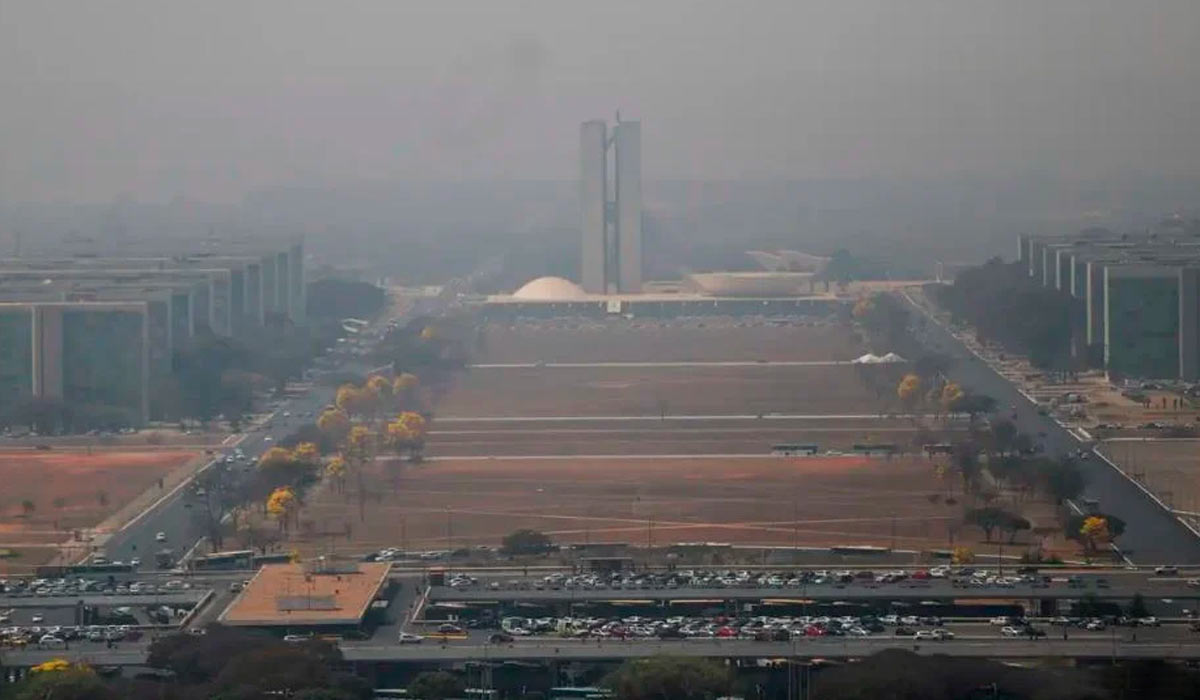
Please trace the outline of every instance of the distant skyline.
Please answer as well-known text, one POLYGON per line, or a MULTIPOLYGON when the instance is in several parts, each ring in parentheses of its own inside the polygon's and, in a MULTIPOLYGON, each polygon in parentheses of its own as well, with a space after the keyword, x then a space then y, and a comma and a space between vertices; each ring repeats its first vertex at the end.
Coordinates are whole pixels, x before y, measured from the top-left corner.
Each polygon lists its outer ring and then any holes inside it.
POLYGON ((277 0, 164 3, 151 0, 82 3, 0 0, 0 201, 104 202, 125 194, 139 200, 239 201, 247 192, 278 187, 352 188, 358 183, 410 180, 574 179, 579 122, 611 117, 614 110, 643 122, 645 178, 698 180, 952 177, 960 172, 999 178, 1033 170, 1072 180, 1138 174, 1168 178, 1200 177, 1200 43, 1195 41, 1200 5, 1193 0, 1130 2, 1126 0, 880 0, 778 1, 434 2, 277 0))

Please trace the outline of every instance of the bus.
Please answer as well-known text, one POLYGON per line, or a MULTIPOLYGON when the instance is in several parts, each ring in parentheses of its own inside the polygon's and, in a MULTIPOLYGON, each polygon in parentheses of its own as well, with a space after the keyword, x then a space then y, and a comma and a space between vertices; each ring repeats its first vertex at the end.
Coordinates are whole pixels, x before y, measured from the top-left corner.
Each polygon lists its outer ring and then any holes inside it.
POLYGON ((773 456, 811 456, 816 455, 819 451, 819 445, 812 443, 780 443, 772 446, 771 450, 773 456))
POLYGON ((239 570, 250 569, 254 554, 253 550, 235 550, 231 551, 218 552, 198 557, 191 561, 192 568, 199 570, 239 570))
POLYGON ((929 457, 939 454, 951 455, 954 451, 954 446, 950 443, 932 443, 923 445, 923 449, 929 457))
POLYGON ((852 446, 852 451, 856 453, 868 455, 891 455, 897 453, 898 449, 895 444, 887 443, 859 443, 852 446))
POLYGON ((559 687, 551 688, 547 696, 548 700, 565 700, 575 698, 583 698, 589 700, 606 700, 613 697, 613 693, 609 689, 587 686, 589 687, 559 687))

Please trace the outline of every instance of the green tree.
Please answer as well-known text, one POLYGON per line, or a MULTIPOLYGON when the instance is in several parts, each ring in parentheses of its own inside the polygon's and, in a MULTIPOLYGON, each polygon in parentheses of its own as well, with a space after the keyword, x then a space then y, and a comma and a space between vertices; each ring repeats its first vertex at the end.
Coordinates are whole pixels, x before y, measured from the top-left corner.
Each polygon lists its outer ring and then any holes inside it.
POLYGON ((1010 543, 1018 531, 1030 529, 1031 525, 1027 519, 999 508, 990 506, 968 510, 964 516, 964 522, 979 527, 984 531, 986 540, 990 542, 994 531, 998 529, 1010 534, 1010 543))
POLYGON ((1007 419, 1002 418, 991 422, 991 432, 994 446, 997 453, 1006 454, 1012 449, 1013 443, 1018 433, 1018 429, 1014 423, 1007 419))
POLYGON ((1046 494, 1060 504, 1063 500, 1077 498, 1082 492, 1087 483, 1083 473, 1076 462, 1070 459, 1063 459, 1058 461, 1048 460, 1039 460, 1037 465, 1039 482, 1042 489, 1046 494))
POLYGON ((1144 599, 1141 593, 1137 591, 1128 605, 1127 612, 1128 616, 1135 618, 1144 618, 1150 615, 1144 599))
POLYGON ((514 555, 531 554, 539 554, 547 552, 553 547, 552 542, 548 536, 541 532, 529 529, 519 529, 504 537, 502 544, 502 551, 506 554, 514 555))
POLYGON ((628 660, 605 678, 603 684, 613 691, 617 700, 711 700, 729 694, 732 685, 730 672, 718 662, 709 659, 668 657, 667 656, 628 660))
POLYGON ((118 696, 107 684, 87 667, 73 666, 64 670, 40 671, 32 673, 25 679, 13 687, 3 698, 14 700, 117 700, 118 696))
POLYGON ((419 673, 407 686, 408 695, 414 699, 427 700, 445 700, 449 698, 461 697, 464 691, 464 685, 458 677, 445 671, 434 671, 419 673))

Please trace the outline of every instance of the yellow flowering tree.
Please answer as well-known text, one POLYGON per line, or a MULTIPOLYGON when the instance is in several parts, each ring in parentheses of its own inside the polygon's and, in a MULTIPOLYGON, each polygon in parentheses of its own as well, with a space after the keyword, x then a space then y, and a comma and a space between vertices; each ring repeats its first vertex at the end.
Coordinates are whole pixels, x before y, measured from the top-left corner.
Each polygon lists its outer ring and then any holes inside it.
POLYGON ((294 491, 289 487, 279 487, 272 492, 266 502, 267 513, 278 521, 281 530, 286 531, 289 525, 289 521, 298 510, 299 504, 294 491))

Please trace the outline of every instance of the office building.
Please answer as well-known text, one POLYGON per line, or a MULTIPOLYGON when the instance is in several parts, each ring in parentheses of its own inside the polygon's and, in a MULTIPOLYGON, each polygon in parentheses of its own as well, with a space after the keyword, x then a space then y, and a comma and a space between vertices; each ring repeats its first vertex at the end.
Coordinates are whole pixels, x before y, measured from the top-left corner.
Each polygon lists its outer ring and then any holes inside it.
POLYGON ((1019 236, 1017 249, 1021 265, 1038 284, 1058 290, 1072 299, 1072 327, 1077 336, 1073 349, 1077 357, 1116 376, 1149 379, 1200 380, 1200 239, 1189 237, 1163 237, 1151 234, 1137 236, 1094 233, 1060 237, 1019 236))
POLYGON ((581 126, 580 150, 581 284, 584 291, 591 294, 638 293, 642 286, 642 203, 641 180, 641 135, 639 122, 621 121, 619 117, 610 134, 607 123, 601 120, 586 121, 581 126), (608 168, 610 152, 614 167, 608 168), (609 172, 614 174, 610 185, 609 172))

